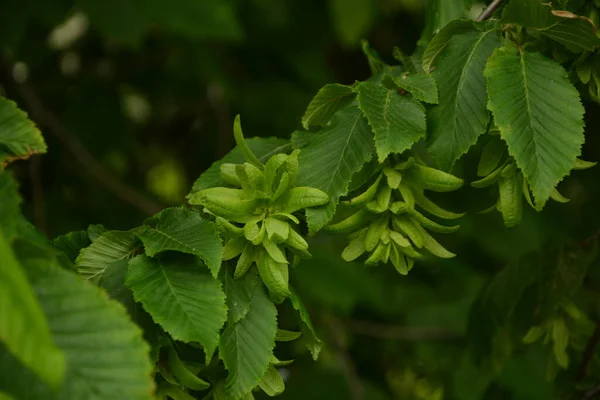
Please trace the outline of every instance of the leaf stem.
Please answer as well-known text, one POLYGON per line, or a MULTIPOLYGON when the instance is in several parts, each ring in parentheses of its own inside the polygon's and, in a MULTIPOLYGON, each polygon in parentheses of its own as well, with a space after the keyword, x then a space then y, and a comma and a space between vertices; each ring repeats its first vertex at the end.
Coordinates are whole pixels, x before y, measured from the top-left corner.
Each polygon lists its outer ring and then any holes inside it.
POLYGON ((503 1, 504 0, 494 0, 488 5, 486 9, 483 10, 481 14, 477 17, 476 21, 484 21, 490 18, 503 1))

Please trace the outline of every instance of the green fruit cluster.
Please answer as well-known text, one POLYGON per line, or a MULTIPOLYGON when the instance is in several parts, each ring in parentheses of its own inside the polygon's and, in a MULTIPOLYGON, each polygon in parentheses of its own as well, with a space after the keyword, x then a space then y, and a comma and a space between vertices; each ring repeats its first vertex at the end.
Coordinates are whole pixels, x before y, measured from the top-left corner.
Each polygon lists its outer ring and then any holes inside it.
POLYGON ((296 178, 298 171, 298 149, 289 154, 275 154, 264 164, 252 153, 243 139, 238 117, 233 130, 238 146, 248 161, 242 164, 225 163, 220 166, 221 180, 232 187, 215 187, 202 190, 192 195, 189 200, 190 204, 204 206, 204 211, 215 216, 217 225, 225 239, 223 261, 237 259, 233 278, 239 279, 255 264, 261 277, 267 287, 273 301, 279 303, 291 295, 288 285, 289 278, 288 267, 291 262, 293 266, 302 258, 307 258, 311 256, 308 250, 308 243, 296 229, 300 221, 292 214, 305 208, 323 205, 329 201, 329 196, 321 190, 308 187, 296 187, 296 178))
POLYGON ((391 262, 400 274, 406 275, 414 265, 414 260, 425 256, 424 250, 432 255, 443 258, 455 257, 434 239, 428 231, 447 233, 456 231, 460 226, 445 226, 433 221, 419 211, 420 210, 439 218, 449 220, 459 218, 464 215, 444 210, 425 196, 425 189, 440 192, 454 191, 462 186, 463 180, 454 176, 427 166, 411 157, 406 161, 383 167, 372 184, 364 192, 353 198, 340 204, 352 214, 328 226, 327 231, 348 234, 350 242, 341 255, 347 261, 352 261, 367 253, 366 265, 391 262))

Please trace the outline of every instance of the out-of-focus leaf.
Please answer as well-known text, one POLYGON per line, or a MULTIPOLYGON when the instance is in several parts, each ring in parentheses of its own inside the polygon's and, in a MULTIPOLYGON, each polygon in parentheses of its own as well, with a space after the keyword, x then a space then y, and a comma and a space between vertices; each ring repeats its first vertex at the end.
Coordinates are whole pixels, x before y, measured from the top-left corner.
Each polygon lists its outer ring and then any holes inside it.
POLYGON ((0 96, 0 166, 4 165, 13 160, 18 159, 25 159, 35 154, 45 153, 47 148, 43 138, 40 132, 31 120, 28 119, 27 114, 20 110, 14 102, 0 96))
POLYGON ((317 337, 316 332, 312 324, 309 314, 301 300, 293 290, 291 298, 292 305, 298 312, 301 323, 301 327, 302 335, 308 348, 311 353, 315 362, 318 358, 324 343, 317 337))
POLYGON ((465 13, 470 7, 471 0, 427 0, 426 20, 426 24, 422 39, 428 40, 442 28, 452 21, 456 20, 464 16, 465 13))
POLYGON ((52 245, 56 248, 64 252, 70 261, 74 263, 80 252, 84 248, 91 244, 87 231, 75 231, 64 235, 59 236, 52 240, 52 245))
POLYGON ((375 5, 372 0, 329 0, 329 8, 333 21, 333 26, 342 45, 349 47, 357 46, 360 39, 368 33, 375 16, 375 5))
POLYGON ((21 199, 18 193, 16 183, 12 176, 7 171, 0 169, 0 199, 2 199, 0 202, 0 230, 3 230, 7 239, 11 239, 17 227, 16 226, 20 213, 20 207, 21 199))

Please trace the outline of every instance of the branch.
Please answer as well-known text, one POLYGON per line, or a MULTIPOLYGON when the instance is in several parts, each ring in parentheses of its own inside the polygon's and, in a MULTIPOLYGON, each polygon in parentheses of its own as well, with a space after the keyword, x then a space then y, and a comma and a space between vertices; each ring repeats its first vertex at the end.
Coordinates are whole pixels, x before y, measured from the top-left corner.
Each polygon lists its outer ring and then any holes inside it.
POLYGON ((476 21, 484 21, 490 18, 497 9, 501 4, 504 0, 493 0, 487 7, 487 8, 483 10, 481 14, 477 17, 476 21))
POLYGON ((581 381, 587 374, 589 366, 594 355, 598 342, 600 339, 600 322, 598 322, 594 331, 587 344, 582 357, 577 378, 577 381, 581 381))
MULTIPOLYGON (((32 118, 42 125, 47 127, 50 133, 57 137, 69 151, 83 168, 87 172, 108 190, 124 201, 136 207, 145 214, 151 215, 156 213, 163 208, 153 200, 141 194, 115 176, 98 161, 94 157, 77 137, 69 132, 61 123, 59 119, 45 106, 33 88, 26 83, 19 83, 10 78, 22 99, 32 118)), ((5 68, 8 76, 12 70, 12 63, 2 59, 2 64, 5 68)))
POLYGON ((350 320, 346 322, 348 330, 354 333, 381 339, 408 341, 450 341, 461 340, 463 336, 458 333, 442 327, 407 327, 388 325, 366 321, 350 320))

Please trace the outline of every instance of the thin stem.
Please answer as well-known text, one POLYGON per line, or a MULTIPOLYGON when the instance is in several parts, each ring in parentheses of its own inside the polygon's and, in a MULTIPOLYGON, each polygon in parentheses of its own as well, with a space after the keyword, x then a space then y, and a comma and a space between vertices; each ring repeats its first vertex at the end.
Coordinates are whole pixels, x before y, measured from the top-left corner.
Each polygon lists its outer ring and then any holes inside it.
POLYGON ((501 4, 504 0, 494 0, 493 2, 488 5, 486 9, 483 10, 481 14, 477 17, 476 21, 484 21, 490 18, 497 9, 501 4))

